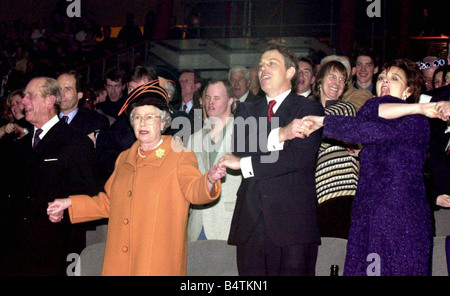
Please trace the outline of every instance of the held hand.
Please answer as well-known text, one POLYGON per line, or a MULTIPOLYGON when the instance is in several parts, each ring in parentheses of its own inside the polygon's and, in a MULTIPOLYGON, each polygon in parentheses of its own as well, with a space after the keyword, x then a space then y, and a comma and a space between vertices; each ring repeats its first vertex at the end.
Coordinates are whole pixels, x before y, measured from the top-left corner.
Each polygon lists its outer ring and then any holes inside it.
POLYGON ((324 116, 307 116, 303 118, 302 126, 302 130, 301 132, 307 137, 308 137, 314 132, 323 127, 324 116))
POLYGON ((438 118, 439 116, 439 114, 436 108, 437 103, 421 103, 420 105, 419 103, 420 109, 420 113, 429 118, 438 118))
POLYGON ((304 124, 304 119, 295 119, 290 123, 284 127, 279 130, 279 140, 280 142, 284 142, 296 138, 301 138, 301 139, 305 138, 305 134, 304 134, 306 126, 304 124))
POLYGON ((219 160, 217 164, 222 170, 226 170, 226 168, 229 168, 234 170, 238 170, 241 168, 240 165, 240 158, 235 156, 231 154, 227 154, 222 157, 219 160))
POLYGON ((226 172, 226 169, 222 169, 216 164, 213 166, 212 166, 208 172, 208 176, 207 177, 208 181, 213 184, 214 183, 221 179, 221 178, 225 176, 226 172))
POLYGON ((70 197, 65 199, 55 199, 55 201, 50 203, 48 203, 47 214, 48 216, 49 214, 49 220, 54 223, 62 221, 64 210, 68 208, 72 205, 70 197))
POLYGON ((440 195, 437 198, 436 204, 439 206, 443 207, 450 208, 450 195, 444 194, 440 195))
POLYGON ((443 120, 446 121, 450 120, 450 101, 439 101, 441 102, 437 102, 435 108, 438 113, 438 117, 443 120))

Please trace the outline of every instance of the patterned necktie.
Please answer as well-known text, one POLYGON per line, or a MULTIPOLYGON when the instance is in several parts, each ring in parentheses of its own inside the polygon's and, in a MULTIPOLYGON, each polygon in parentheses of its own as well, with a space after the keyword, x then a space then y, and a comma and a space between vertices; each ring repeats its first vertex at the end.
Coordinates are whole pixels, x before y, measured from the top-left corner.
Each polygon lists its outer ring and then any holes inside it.
POLYGON ((67 116, 62 116, 62 119, 66 122, 64 123, 68 123, 69 117, 67 116))
POLYGON ((37 129, 35 132, 34 137, 33 148, 35 148, 39 142, 40 141, 40 137, 38 136, 44 131, 41 129, 37 129))
POLYGON ((269 122, 271 122, 271 119, 274 115, 273 108, 276 103, 276 100, 272 100, 270 101, 269 102, 269 108, 268 110, 269 122))
POLYGON ((235 101, 235 107, 233 113, 234 115, 240 102, 239 98, 238 100, 237 98, 235 101))

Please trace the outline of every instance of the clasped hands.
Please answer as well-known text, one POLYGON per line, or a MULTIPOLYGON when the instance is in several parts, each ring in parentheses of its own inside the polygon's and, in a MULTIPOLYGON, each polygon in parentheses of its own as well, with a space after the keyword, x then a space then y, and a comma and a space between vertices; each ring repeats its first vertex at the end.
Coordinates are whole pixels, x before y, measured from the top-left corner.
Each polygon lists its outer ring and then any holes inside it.
MULTIPOLYGON (((310 136, 314 132, 319 129, 323 126, 323 116, 307 116, 301 119, 295 119, 285 127, 280 128, 279 133, 279 139, 280 143, 286 141, 291 140, 295 138, 299 138, 303 139, 310 136)), ((231 154, 227 154, 221 157, 216 165, 223 169, 229 168, 235 170, 241 169, 240 157, 235 156, 231 154)))
POLYGON ((437 118, 438 118, 444 121, 449 121, 450 119, 450 101, 441 101, 436 103, 435 109, 437 113, 437 118))
POLYGON ((63 199, 56 199, 52 202, 48 203, 47 214, 49 216, 49 220, 54 223, 60 222, 63 218, 64 210, 68 208, 72 205, 71 199, 69 198, 65 198, 63 199))
POLYGON ((303 139, 310 136, 314 132, 322 127, 323 127, 323 123, 324 117, 322 116, 307 116, 300 119, 295 119, 285 127, 280 128, 279 133, 279 141, 282 142, 290 140, 297 138, 303 139))

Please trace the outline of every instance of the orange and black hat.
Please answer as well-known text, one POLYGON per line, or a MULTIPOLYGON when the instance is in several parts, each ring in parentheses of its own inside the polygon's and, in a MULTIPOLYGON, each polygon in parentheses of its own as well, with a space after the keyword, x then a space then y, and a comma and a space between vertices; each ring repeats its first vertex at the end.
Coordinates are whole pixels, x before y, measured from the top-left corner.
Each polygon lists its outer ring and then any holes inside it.
POLYGON ((133 109, 140 106, 148 105, 152 105, 156 107, 161 110, 170 111, 168 104, 169 102, 169 97, 165 89, 159 85, 159 80, 157 79, 149 82, 137 88, 131 92, 128 98, 125 103, 122 107, 118 115, 120 115, 124 112, 130 114, 133 109))

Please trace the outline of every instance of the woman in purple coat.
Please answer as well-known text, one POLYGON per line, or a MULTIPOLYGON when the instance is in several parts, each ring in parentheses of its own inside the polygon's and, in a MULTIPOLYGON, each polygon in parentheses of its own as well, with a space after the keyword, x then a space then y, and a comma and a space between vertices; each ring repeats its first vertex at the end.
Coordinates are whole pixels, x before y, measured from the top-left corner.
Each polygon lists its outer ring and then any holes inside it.
POLYGON ((429 143, 429 125, 426 116, 410 115, 393 119, 385 119, 382 110, 388 113, 386 106, 399 106, 417 102, 421 88, 421 75, 415 63, 406 59, 398 59, 384 65, 376 86, 378 97, 371 99, 361 108, 356 117, 338 116, 330 116, 322 117, 310 116, 292 123, 291 129, 307 135, 323 126, 323 136, 361 144, 363 148, 360 153, 360 178, 352 209, 351 226, 348 241, 344 275, 355 275, 410 276, 431 275, 431 265, 433 241, 432 222, 423 179, 423 168, 429 143))

